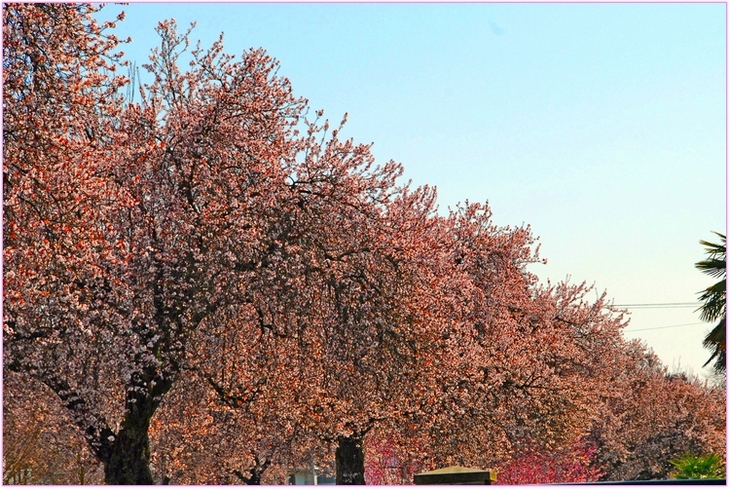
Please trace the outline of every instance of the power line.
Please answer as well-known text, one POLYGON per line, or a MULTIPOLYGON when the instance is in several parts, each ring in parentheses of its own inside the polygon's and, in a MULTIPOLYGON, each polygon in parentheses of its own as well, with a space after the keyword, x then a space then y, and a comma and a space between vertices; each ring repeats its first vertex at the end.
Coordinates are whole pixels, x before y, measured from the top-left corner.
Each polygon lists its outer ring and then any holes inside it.
POLYGON ((679 327, 694 326, 696 325, 709 324, 700 322, 698 323, 688 323, 684 324, 672 325, 663 326, 647 328, 635 329, 629 329, 623 331, 629 333, 634 332, 645 331, 679 327))
POLYGON ((696 308, 701 306, 701 304, 692 302, 685 302, 683 303, 677 302, 675 303, 646 303, 624 304, 613 304, 612 307, 624 308, 643 309, 660 309, 667 308, 665 309, 676 308, 685 308, 694 307, 696 308))

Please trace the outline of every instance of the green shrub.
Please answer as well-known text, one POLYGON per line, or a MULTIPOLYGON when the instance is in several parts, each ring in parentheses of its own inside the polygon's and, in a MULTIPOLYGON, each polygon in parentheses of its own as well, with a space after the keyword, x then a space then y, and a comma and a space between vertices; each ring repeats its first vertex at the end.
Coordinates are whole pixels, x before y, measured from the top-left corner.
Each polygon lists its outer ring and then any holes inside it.
POLYGON ((702 479, 715 478, 719 479, 725 477, 725 468, 724 461, 716 454, 710 454, 698 456, 689 453, 676 460, 669 461, 677 469, 670 475, 675 479, 702 479))

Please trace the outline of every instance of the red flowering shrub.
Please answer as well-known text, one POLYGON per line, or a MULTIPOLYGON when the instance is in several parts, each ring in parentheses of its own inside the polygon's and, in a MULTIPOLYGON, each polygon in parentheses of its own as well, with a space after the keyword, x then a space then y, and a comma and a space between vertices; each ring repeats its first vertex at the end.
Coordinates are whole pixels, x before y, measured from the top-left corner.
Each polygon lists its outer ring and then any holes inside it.
POLYGON ((551 451, 546 449, 531 449, 525 450, 511 461, 498 472, 497 477, 498 484, 507 485, 589 482, 596 481, 602 476, 602 471, 598 468, 594 467, 592 463, 595 457, 596 450, 594 446, 578 442, 571 448, 551 451))

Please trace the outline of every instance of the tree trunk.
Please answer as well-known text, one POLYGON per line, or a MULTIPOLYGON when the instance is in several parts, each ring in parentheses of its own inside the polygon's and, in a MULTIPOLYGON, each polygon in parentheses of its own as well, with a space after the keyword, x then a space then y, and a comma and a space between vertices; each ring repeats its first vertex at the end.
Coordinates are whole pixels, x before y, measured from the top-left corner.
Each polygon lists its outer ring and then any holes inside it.
POLYGON ((55 392, 72 414, 76 425, 84 431, 86 439, 92 452, 97 456, 104 466, 106 484, 115 485, 141 484, 148 485, 154 484, 149 466, 149 443, 148 430, 151 419, 162 395, 171 387, 171 375, 163 382, 160 376, 154 388, 146 390, 133 387, 141 386, 139 373, 132 374, 135 384, 127 392, 127 411, 118 434, 113 433, 106 421, 91 410, 85 399, 81 396, 62 378, 54 372, 44 372, 37 377, 55 392))
POLYGON ((365 485, 364 472, 364 457, 363 442, 361 437, 352 436, 348 437, 340 437, 338 440, 338 446, 336 450, 336 485, 365 485))
POLYGON ((171 388, 174 376, 169 371, 164 376, 150 368, 147 372, 134 372, 131 377, 131 382, 127 389, 126 413, 118 434, 113 441, 112 447, 107 459, 103 460, 105 472, 105 483, 111 485, 153 485, 154 483, 149 466, 150 460, 149 436, 148 432, 151 420, 164 394, 171 388))
POLYGON ((104 465, 105 473, 105 483, 109 485, 153 485, 154 483, 149 467, 150 457, 148 432, 144 422, 139 422, 143 420, 132 420, 132 424, 126 422, 131 420, 128 416, 125 420, 126 425, 121 428, 115 440, 112 451, 108 460, 104 465))
POLYGON ((262 462, 257 455, 255 458, 255 466, 246 471, 251 473, 251 477, 247 477, 243 472, 237 470, 233 470, 233 472, 244 484, 249 485, 261 485, 261 480, 264 473, 271 463, 271 459, 266 459, 262 462))

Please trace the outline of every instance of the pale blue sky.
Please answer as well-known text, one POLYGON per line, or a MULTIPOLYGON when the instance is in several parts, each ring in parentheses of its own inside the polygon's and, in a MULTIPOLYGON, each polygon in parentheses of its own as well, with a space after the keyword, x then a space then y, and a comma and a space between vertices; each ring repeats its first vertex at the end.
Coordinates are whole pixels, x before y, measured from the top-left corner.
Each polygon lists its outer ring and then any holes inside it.
MULTIPOLYGON (((127 57, 141 65, 158 41, 154 28, 158 20, 174 17, 181 28, 198 21, 191 37, 207 46, 223 31, 226 50, 236 55, 251 47, 263 47, 282 64, 279 74, 290 79, 296 94, 308 98, 313 109, 322 109, 336 123, 348 111, 347 135, 359 142, 375 142, 373 152, 380 161, 400 161, 415 184, 436 185, 443 210, 465 199, 490 202, 497 225, 531 224, 548 264, 532 268, 543 279, 589 281, 619 304, 690 303, 713 281, 693 268, 704 255, 698 240, 714 238, 711 232, 726 230, 726 5, 721 3, 687 4, 337 4, 135 3, 121 7, 128 14, 117 30, 120 37, 133 36, 133 45, 124 47, 127 57)), ((643 338, 670 367, 678 364, 699 374, 708 354, 700 344, 708 328, 690 308, 635 310, 626 336, 643 338)), ((112 18, 120 7, 109 5, 102 16, 112 18)))

